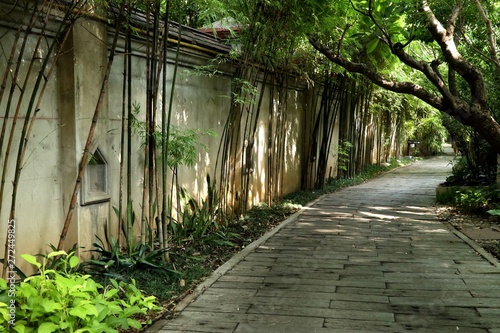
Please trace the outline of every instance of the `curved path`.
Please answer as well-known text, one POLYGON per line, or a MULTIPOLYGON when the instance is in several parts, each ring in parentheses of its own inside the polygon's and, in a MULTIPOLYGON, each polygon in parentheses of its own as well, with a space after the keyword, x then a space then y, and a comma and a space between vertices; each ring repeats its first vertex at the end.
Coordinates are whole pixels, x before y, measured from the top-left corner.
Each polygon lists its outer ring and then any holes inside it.
POLYGON ((443 156, 394 170, 381 177, 361 185, 348 188, 323 197, 287 220, 279 227, 224 265, 199 288, 198 292, 179 306, 182 310, 175 320, 162 322, 158 331, 153 328, 150 332, 166 333, 181 332, 287 333, 374 332, 485 332, 500 333, 500 271, 494 260, 487 261, 469 245, 473 243, 435 218, 433 206, 436 186, 444 181, 450 170, 450 157, 443 156))

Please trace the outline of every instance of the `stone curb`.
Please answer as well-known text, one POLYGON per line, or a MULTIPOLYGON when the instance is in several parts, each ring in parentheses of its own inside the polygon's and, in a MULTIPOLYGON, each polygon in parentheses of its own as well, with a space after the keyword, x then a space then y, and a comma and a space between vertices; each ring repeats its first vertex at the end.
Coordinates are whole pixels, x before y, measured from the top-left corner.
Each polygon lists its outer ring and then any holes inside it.
POLYGON ((492 266, 496 267, 500 267, 500 262, 491 254, 481 247, 481 245, 476 242, 472 239, 467 236, 454 227, 451 223, 447 222, 443 222, 451 232, 452 232, 458 237, 466 243, 476 252, 489 262, 492 266))

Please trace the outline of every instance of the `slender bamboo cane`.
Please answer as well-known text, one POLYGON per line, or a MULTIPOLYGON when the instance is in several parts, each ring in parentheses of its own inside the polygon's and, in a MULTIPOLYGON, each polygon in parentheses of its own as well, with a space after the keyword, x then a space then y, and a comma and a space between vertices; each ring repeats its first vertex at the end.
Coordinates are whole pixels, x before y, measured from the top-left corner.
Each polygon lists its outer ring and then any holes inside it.
POLYGON ((24 162, 24 159, 30 134, 31 133, 37 116, 40 110, 41 103, 50 78, 54 70, 57 66, 57 60, 61 53, 64 44, 70 33, 69 27, 73 25, 76 19, 72 14, 76 8, 72 8, 68 10, 60 25, 55 37, 49 48, 36 80, 26 113, 23 127, 21 133, 21 140, 18 149, 13 186, 12 201, 11 208, 10 219, 14 219, 18 185, 24 162), (53 61, 46 74, 44 73, 50 59, 53 61), (53 53, 53 50, 57 45, 57 49, 52 57, 48 56, 53 53), (43 84, 38 94, 38 91, 43 79, 43 84), (37 100, 35 105, 35 100, 37 100))
MULTIPOLYGON (((132 120, 133 116, 132 91, 132 38, 130 26, 129 26, 126 33, 127 43, 127 56, 126 54, 127 62, 126 60, 127 66, 126 70, 127 74, 127 118, 126 122, 127 138, 127 151, 126 156, 127 162, 126 171, 127 169, 126 182, 126 203, 127 207, 132 206, 132 136, 132 120)), ((131 0, 128 0, 128 6, 130 12, 131 10, 131 0)), ((127 17, 130 18, 130 13, 127 17)))
MULTIPOLYGON (((55 35, 47 51, 47 55, 45 58, 40 70, 35 84, 32 93, 27 110, 23 127, 21 133, 21 138, 19 143, 14 176, 12 193, 11 208, 9 216, 9 220, 15 220, 15 212, 18 186, 24 162, 24 158, 26 153, 28 141, 34 125, 46 89, 50 78, 53 72, 56 67, 57 59, 61 53, 62 48, 69 34, 68 26, 71 26, 75 22, 75 17, 69 13, 75 13, 75 16, 78 16, 78 12, 74 10, 78 2, 74 2, 75 7, 68 11, 62 20, 55 35), (49 63, 49 59, 52 59, 52 63, 46 74, 45 71, 49 63), (57 49, 52 57, 50 56, 57 45, 57 49), (38 91, 43 78, 43 84, 38 93, 38 91), (35 100, 37 101, 34 107, 35 100)), ((47 7, 47 13, 46 22, 48 22, 50 13, 50 7, 47 7)), ((8 243, 8 239, 6 239, 5 248, 7 253, 8 243)), ((43 29, 40 36, 44 36, 43 29)))
POLYGON ((250 181, 252 174, 250 171, 253 163, 252 154, 255 141, 255 137, 258 127, 258 123, 263 101, 264 94, 267 84, 268 71, 269 70, 265 69, 260 91, 258 102, 254 105, 254 110, 251 116, 253 118, 251 122, 247 140, 248 142, 245 153, 246 157, 246 163, 245 170, 243 174, 245 183, 242 191, 244 195, 243 207, 243 212, 245 212, 247 208, 250 188, 250 181))
MULTIPOLYGON (((22 22, 24 18, 27 15, 23 16, 18 25, 18 29, 16 31, 12 45, 11 51, 7 60, 5 70, 2 78, 2 82, 0 86, 0 102, 2 101, 6 88, 9 76, 11 73, 11 68, 14 62, 14 58, 17 47, 18 42, 21 35, 22 28, 23 26, 22 22)), ((6 131, 7 119, 8 121, 10 108, 6 108, 1 131, 0 134, 0 156, 2 156, 3 144, 6 131)), ((26 0, 24 8, 23 13, 27 13, 29 12, 28 8, 29 2, 26 0)), ((32 22, 35 14, 35 9, 31 13, 32 15, 29 22, 32 22)), ((18 66, 20 65, 18 62, 18 66)), ((1 208, 1 202, 0 205, 1 208)))
MULTIPOLYGON (((157 79, 158 73, 158 61, 157 57, 158 45, 158 34, 159 26, 160 6, 159 1, 158 0, 153 3, 153 30, 152 34, 151 71, 150 73, 151 77, 151 92, 149 104, 150 120, 149 127, 150 138, 149 143, 150 147, 148 156, 149 160, 148 165, 149 170, 148 187, 148 212, 148 222, 150 229, 156 218, 154 210, 154 206, 157 201, 157 191, 155 191, 157 174, 156 169, 156 141, 155 137, 156 125, 156 113, 157 103, 158 83, 157 79)), ((147 224, 143 224, 141 227, 141 243, 144 244, 147 224)))
MULTIPOLYGON (((168 164, 167 153, 165 150, 168 138, 166 134, 168 130, 167 117, 166 99, 167 93, 167 44, 169 28, 170 1, 167 1, 167 5, 165 19, 163 35, 163 44, 162 65, 163 69, 162 76, 162 106, 161 110, 162 116, 161 130, 162 166, 162 183, 161 228, 161 233, 159 233, 161 244, 165 250, 168 246, 168 238, 167 207, 167 176, 168 164)), ((165 251, 164 258, 168 263, 169 260, 169 255, 168 251, 165 251)))
MULTIPOLYGON (((270 86, 270 94, 269 103, 268 110, 269 108, 268 121, 268 127, 267 150, 267 169, 269 173, 273 168, 274 159, 273 142, 273 136, 275 135, 274 128, 274 117, 275 113, 273 111, 274 103, 273 103, 275 92, 275 83, 273 79, 270 86)), ((274 178, 271 173, 267 178, 266 187, 266 196, 268 206, 270 207, 272 203, 272 191, 274 178)))
POLYGON ((151 126, 151 120, 150 118, 151 114, 150 110, 151 106, 150 104, 152 97, 152 85, 151 78, 153 74, 151 72, 151 62, 152 58, 151 56, 150 31, 151 9, 151 1, 147 0, 146 3, 146 102, 145 106, 146 124, 146 136, 144 156, 143 175, 142 201, 141 210, 141 222, 140 226, 141 236, 141 242, 143 241, 142 236, 149 217, 147 214, 149 213, 149 207, 148 200, 152 200, 148 196, 149 190, 148 192, 149 177, 153 177, 148 173, 149 169, 150 144, 152 133, 150 132, 151 126))
POLYGON ((287 143, 286 138, 287 128, 288 130, 287 121, 287 110, 288 92, 286 87, 288 87, 288 82, 284 83, 281 79, 280 86, 280 99, 279 97, 280 105, 280 129, 279 134, 281 138, 279 141, 277 156, 278 163, 275 165, 277 166, 276 177, 280 180, 275 182, 275 197, 280 198, 282 197, 282 193, 284 181, 285 172, 284 172, 286 164, 285 161, 285 148, 287 143))
MULTIPOLYGON (((9 156, 18 115, 14 115, 12 122, 10 133, 8 138, 6 150, 2 151, 6 133, 6 126, 12 106, 15 91, 18 86, 17 82, 22 62, 22 59, 30 33, 36 22, 36 14, 38 10, 38 2, 34 5, 31 18, 25 31, 23 41, 20 48, 16 66, 11 77, 11 84, 6 106, 6 110, 0 138, 0 151, 3 157, 3 163, 2 174, 0 182, 0 217, 2 212, 5 183, 7 175, 9 156)), ((15 44, 13 48, 17 48, 15 44)))
POLYGON ((83 174, 85 170, 90 153, 90 148, 103 104, 104 98, 106 92, 112 65, 114 60, 117 43, 120 32, 122 16, 125 4, 125 2, 122 2, 118 17, 115 23, 115 32, 111 48, 109 52, 108 61, 99 95, 94 112, 86 143, 83 151, 83 155, 79 164, 78 172, 70 202, 58 245, 58 250, 62 249, 64 244, 74 211, 79 190, 80 190, 83 174))
MULTIPOLYGON (((174 94, 176 85, 176 81, 179 61, 181 40, 182 32, 182 28, 179 23, 178 32, 178 42, 176 48, 175 62, 174 67, 171 86, 167 118, 166 123, 163 123, 162 126, 166 127, 166 132, 162 138, 162 143, 164 163, 166 164, 169 150, 169 142, 171 123, 171 118, 173 110, 174 94)), ((161 214, 165 217, 164 221, 163 230, 163 236, 164 242, 163 246, 165 249, 168 245, 167 240, 168 240, 167 227, 168 224, 165 213, 161 214)), ((167 251, 165 259, 169 262, 169 255, 167 251)), ((172 182, 171 186, 174 186, 174 182, 172 182)), ((163 209, 166 209, 165 205, 163 209)), ((166 97, 166 95, 163 96, 166 97)))
MULTIPOLYGON (((27 71, 22 87, 19 87, 20 92, 13 118, 9 136, 4 156, 2 178, 0 186, 0 215, 3 204, 3 197, 10 153, 12 146, 14 135, 16 131, 16 124, 18 119, 27 85, 31 76, 33 66, 36 61, 35 59, 43 37, 47 23, 48 17, 43 21, 41 33, 33 50, 33 55, 29 65, 27 71)), ((15 212, 15 205, 17 189, 17 184, 20 173, 16 168, 14 177, 11 210, 9 216, 9 220, 14 220, 15 212)), ((21 62, 24 52, 24 48, 29 37, 29 29, 28 29, 23 42, 23 51, 20 52, 18 65, 16 69, 16 73, 13 79, 17 79, 21 62)), ((8 232, 6 236, 3 271, 1 276, 6 276, 8 259, 8 232)), ((35 86, 32 99, 29 106, 32 107, 41 79, 41 75, 39 75, 37 82, 35 86)), ((16 85, 12 81, 12 87, 10 92, 9 101, 6 108, 9 109, 15 89, 14 89, 16 85)), ((21 137, 19 145, 18 159, 21 155, 23 141, 21 137)), ((47 63, 44 63, 44 66, 42 66, 41 73, 45 70, 47 63)), ((28 113, 25 118, 29 122, 29 114, 28 113)), ((23 135, 25 134, 26 126, 23 129, 23 135)))
MULTIPOLYGON (((127 104, 127 76, 130 75, 127 71, 129 58, 126 53, 129 47, 128 44, 131 42, 129 30, 130 30, 130 14, 128 14, 126 20, 127 20, 127 28, 125 45, 124 50, 124 63, 123 72, 122 95, 123 99, 122 100, 121 125, 120 142, 120 149, 119 172, 119 189, 118 212, 118 225, 116 238, 119 244, 120 244, 121 227, 123 210, 124 184, 124 169, 125 147, 126 116, 127 104)), ((130 0, 127 3, 128 13, 130 12, 130 0)))

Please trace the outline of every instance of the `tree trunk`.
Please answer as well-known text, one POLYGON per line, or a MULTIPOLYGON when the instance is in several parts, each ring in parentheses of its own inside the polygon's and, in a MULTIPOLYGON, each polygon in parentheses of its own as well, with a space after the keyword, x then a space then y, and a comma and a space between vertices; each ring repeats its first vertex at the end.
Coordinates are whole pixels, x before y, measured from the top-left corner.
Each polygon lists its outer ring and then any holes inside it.
MULTIPOLYGON (((434 85, 435 91, 429 90, 412 82, 401 82, 386 78, 368 64, 355 62, 341 56, 339 52, 328 47, 314 37, 310 36, 310 43, 321 53, 334 63, 350 72, 362 74, 378 86, 394 92, 413 95, 433 107, 448 114, 461 123, 474 128, 500 155, 500 126, 491 115, 488 107, 487 90, 487 85, 480 69, 462 55, 457 48, 459 42, 458 19, 463 8, 459 5, 453 6, 448 17, 445 26, 438 20, 427 1, 422 0, 419 9, 425 17, 430 34, 441 50, 440 55, 449 66, 449 72, 459 74, 467 85, 471 95, 459 98, 456 94, 456 87, 453 75, 451 75, 452 80, 446 82, 439 71, 439 65, 415 58, 406 52, 405 48, 408 44, 397 43, 393 44, 389 38, 385 41, 393 54, 406 66, 425 75, 428 83, 434 85)), ((497 59, 494 40, 492 40, 491 28, 488 24, 488 19, 480 3, 476 1, 482 18, 485 22, 490 40, 490 49, 493 59, 497 59)), ((376 25, 386 38, 391 36, 382 26, 376 25)), ((375 23, 373 16, 365 15, 375 23)))

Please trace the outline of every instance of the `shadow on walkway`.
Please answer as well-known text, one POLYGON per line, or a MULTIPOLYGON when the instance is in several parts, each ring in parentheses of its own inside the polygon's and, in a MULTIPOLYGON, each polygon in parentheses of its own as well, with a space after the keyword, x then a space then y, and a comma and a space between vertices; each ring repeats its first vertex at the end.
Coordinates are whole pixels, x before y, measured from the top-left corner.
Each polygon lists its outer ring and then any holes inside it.
POLYGON ((445 179, 451 168, 450 156, 442 156, 395 170, 367 183, 342 190, 323 197, 287 220, 275 230, 258 241, 223 266, 200 287, 201 294, 180 304, 179 309, 183 309, 175 320, 164 322, 158 333, 189 332, 267 332, 271 333, 288 332, 405 332, 500 332, 500 270, 475 252, 471 247, 436 218, 434 208, 435 187, 445 179))

